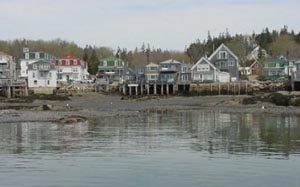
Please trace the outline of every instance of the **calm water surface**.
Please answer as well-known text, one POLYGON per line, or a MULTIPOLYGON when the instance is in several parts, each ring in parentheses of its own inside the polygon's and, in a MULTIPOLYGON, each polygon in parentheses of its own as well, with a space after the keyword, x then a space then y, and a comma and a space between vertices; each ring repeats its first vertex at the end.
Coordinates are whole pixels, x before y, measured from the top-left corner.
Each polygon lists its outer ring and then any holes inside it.
POLYGON ((180 187, 201 186, 224 187, 246 186, 299 187, 300 183, 300 116, 278 116, 258 114, 231 114, 214 112, 192 111, 179 111, 177 112, 160 112, 142 113, 137 117, 104 118, 93 122, 70 125, 59 125, 51 123, 32 123, 0 124, 0 186, 23 186, 27 187, 40 186, 76 186, 80 187, 87 186, 147 186, 180 187))

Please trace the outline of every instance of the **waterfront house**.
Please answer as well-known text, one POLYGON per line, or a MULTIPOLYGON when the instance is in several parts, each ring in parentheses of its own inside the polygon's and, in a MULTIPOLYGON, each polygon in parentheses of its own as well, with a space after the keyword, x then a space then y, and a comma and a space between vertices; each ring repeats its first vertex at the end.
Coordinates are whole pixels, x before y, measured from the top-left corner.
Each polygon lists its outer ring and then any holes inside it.
POLYGON ((135 71, 136 81, 141 82, 145 81, 146 80, 145 71, 145 65, 136 65, 135 67, 135 71))
POLYGON ((192 79, 191 72, 192 65, 190 64, 188 64, 183 62, 182 61, 180 70, 179 75, 179 80, 178 78, 179 83, 190 83, 192 79))
POLYGON ((230 74, 227 72, 223 72, 216 68, 206 57, 202 57, 191 69, 192 79, 192 81, 196 83, 209 82, 230 82, 230 74))
POLYGON ((52 94, 55 89, 56 89, 57 85, 57 72, 56 68, 54 64, 49 62, 49 61, 44 60, 40 60, 28 65, 28 86, 29 90, 31 90, 35 93, 37 93, 52 94))
POLYGON ((145 66, 145 77, 147 82, 154 82, 158 80, 159 72, 159 65, 155 63, 151 62, 150 62, 146 65, 145 66))
POLYGON ((54 64, 56 57, 52 55, 45 52, 30 52, 28 48, 24 48, 23 51, 23 57, 20 61, 20 70, 19 77, 22 78, 27 78, 28 74, 28 65, 29 65, 41 60, 47 61, 54 64))
POLYGON ((192 76, 193 83, 194 82, 216 82, 217 80, 217 69, 207 58, 203 57, 191 68, 192 76))
POLYGON ((7 80, 16 80, 17 77, 16 72, 16 64, 13 59, 13 57, 3 52, 0 52, 0 78, 2 81, 7 80))
POLYGON ((107 80, 110 82, 116 81, 120 81, 122 78, 125 66, 125 64, 122 60, 115 57, 110 57, 100 60, 100 63, 98 67, 98 78, 107 80))
POLYGON ((274 80, 280 77, 283 77, 288 76, 289 73, 291 73, 291 70, 288 70, 288 66, 289 68, 291 64, 290 63, 287 59, 283 58, 276 58, 274 59, 270 59, 266 60, 265 65, 263 69, 263 74, 267 79, 274 80))
POLYGON ((74 81, 78 82, 82 82, 88 79, 89 74, 88 71, 88 66, 87 62, 84 61, 79 58, 72 56, 68 55, 56 60, 55 63, 56 68, 58 71, 58 81, 63 82, 74 81))
POLYGON ((177 82, 178 81, 179 73, 180 75, 182 65, 181 62, 177 61, 173 59, 168 60, 164 61, 159 64, 159 81, 171 83, 177 82))
POLYGON ((239 78, 239 67, 240 67, 239 63, 239 59, 226 45, 222 44, 210 55, 210 56, 208 59, 218 70, 224 72, 228 72, 230 75, 230 81, 237 81, 239 78))

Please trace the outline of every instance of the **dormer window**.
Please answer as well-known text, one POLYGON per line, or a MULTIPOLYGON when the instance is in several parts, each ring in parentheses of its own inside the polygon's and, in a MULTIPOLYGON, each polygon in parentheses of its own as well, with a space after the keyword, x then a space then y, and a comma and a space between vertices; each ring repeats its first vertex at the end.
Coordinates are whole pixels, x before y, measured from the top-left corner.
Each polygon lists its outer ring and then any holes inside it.
POLYGON ((226 51, 220 51, 218 55, 218 59, 227 59, 228 57, 228 55, 226 51))
POLYGON ((78 63, 77 60, 73 60, 73 62, 75 66, 79 64, 78 63))
POLYGON ((70 65, 70 61, 68 60, 66 60, 66 65, 70 65))

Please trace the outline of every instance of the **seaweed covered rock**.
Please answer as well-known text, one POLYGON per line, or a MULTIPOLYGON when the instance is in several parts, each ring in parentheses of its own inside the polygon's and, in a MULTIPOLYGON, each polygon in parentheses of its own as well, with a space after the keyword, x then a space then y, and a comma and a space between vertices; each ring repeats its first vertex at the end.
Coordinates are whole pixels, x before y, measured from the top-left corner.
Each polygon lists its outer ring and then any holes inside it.
POLYGON ((66 116, 68 117, 64 117, 62 118, 57 120, 56 122, 63 124, 70 124, 75 123, 84 122, 88 119, 82 116, 66 116))
POLYGON ((275 94, 270 94, 269 98, 271 99, 272 103, 276 104, 274 105, 283 106, 289 106, 290 98, 290 96, 285 95, 278 93, 273 93, 275 94))
POLYGON ((256 104, 257 102, 257 98, 255 97, 246 97, 248 98, 244 98, 242 101, 242 104, 245 105, 256 104))

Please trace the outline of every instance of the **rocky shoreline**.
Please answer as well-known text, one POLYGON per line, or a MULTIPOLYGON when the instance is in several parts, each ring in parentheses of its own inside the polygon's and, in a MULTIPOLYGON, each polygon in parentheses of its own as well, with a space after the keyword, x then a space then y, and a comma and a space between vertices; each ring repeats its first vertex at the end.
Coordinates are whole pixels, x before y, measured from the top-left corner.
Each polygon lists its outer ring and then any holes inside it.
MULTIPOLYGON (((294 106, 277 106, 270 102, 257 100, 252 104, 242 104, 246 98, 246 100, 254 96, 201 96, 187 97, 181 96, 159 97, 149 97, 127 98, 120 96, 103 95, 96 93, 88 93, 84 95, 75 95, 63 100, 49 100, 41 98, 33 99, 32 101, 24 102, 1 100, 0 105, 0 121, 3 123, 28 122, 47 122, 51 121, 56 122, 60 119, 63 119, 74 116, 81 117, 88 119, 97 119, 105 117, 132 116, 140 115, 140 113, 158 111, 169 111, 192 110, 212 111, 230 113, 264 113, 294 115, 300 114, 300 107, 294 106)), ((298 94, 289 95, 289 98, 293 98, 298 94)), ((287 95, 287 93, 282 93, 282 95, 287 95)))

